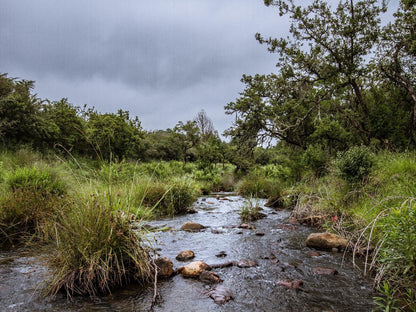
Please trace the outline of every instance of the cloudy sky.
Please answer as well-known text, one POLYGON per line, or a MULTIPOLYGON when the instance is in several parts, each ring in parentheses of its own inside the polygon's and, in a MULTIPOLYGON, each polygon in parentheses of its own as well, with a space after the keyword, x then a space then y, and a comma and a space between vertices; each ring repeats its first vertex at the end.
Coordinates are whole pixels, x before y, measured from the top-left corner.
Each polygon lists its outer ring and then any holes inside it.
POLYGON ((267 52, 266 47, 258 44, 254 37, 255 33, 259 32, 266 36, 279 37, 287 33, 288 23, 274 8, 265 7, 262 0, 124 0, 117 1, 100 0, 1 0, 0 11, 0 73, 7 73, 11 76, 35 81, 35 91, 42 99, 57 100, 66 97, 73 105, 94 107, 101 112, 115 112, 119 109, 128 110, 132 116, 138 116, 145 130, 172 128, 178 121, 192 120, 200 110, 205 110, 220 134, 232 124, 232 117, 224 114, 224 105, 236 99, 244 87, 240 81, 242 74, 269 73, 274 71, 276 56, 267 52))
POLYGON ((268 53, 265 46, 258 44, 254 38, 256 32, 276 36, 287 31, 287 25, 274 9, 265 7, 262 0, 122 0, 118 1, 100 0, 76 0, 68 1, 46 0, 2 0, 0 14, 0 73, 7 73, 11 76, 35 81, 35 91, 39 97, 57 101, 66 96, 73 105, 81 106, 85 104, 102 112, 116 112, 119 108, 129 111, 132 116, 138 116, 146 130, 171 128, 179 121, 191 120, 203 108, 213 121, 216 128, 221 132, 231 125, 232 117, 224 114, 224 105, 236 99, 243 86, 240 81, 242 74, 269 73, 274 70, 275 56, 268 53))

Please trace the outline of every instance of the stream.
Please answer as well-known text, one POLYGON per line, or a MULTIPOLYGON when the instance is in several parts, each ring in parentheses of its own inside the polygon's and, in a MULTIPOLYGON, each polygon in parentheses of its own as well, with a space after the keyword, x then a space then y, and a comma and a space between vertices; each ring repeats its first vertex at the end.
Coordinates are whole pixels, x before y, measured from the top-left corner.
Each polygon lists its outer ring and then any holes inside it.
MULTIPOLYGON (((313 250, 305 245, 305 238, 316 229, 298 225, 288 225, 290 212, 264 207, 264 201, 260 201, 266 217, 254 222, 248 223, 255 229, 241 229, 239 211, 246 199, 230 194, 224 194, 218 199, 214 197, 201 197, 194 205, 196 213, 148 222, 153 227, 170 227, 170 231, 160 231, 153 234, 156 240, 154 246, 162 257, 169 257, 173 262, 176 269, 188 263, 178 261, 174 258, 183 250, 193 250, 195 254, 193 261, 200 260, 210 265, 240 260, 251 260, 257 262, 257 267, 241 268, 235 266, 213 269, 223 281, 221 284, 230 289, 234 298, 223 304, 216 304, 207 294, 215 285, 208 285, 196 279, 186 278, 179 275, 158 282, 159 299, 153 311, 335 311, 369 311, 373 309, 371 281, 362 278, 359 272, 353 268, 350 257, 340 252, 319 251, 320 256, 314 258, 307 253, 313 250), (198 232, 187 232, 178 230, 187 221, 200 223, 208 228, 198 232), (283 281, 288 279, 303 280, 303 285, 298 289, 292 289, 279 285, 279 281, 283 281), (314 267, 328 267, 338 270, 337 275, 318 275, 313 273, 314 267)), ((153 286, 143 287, 132 285, 113 292, 110 296, 90 299, 77 297, 69 301, 59 294, 56 298, 38 299, 37 290, 42 281, 48 275, 47 254, 28 250, 0 251, 0 311, 69 311, 85 312, 96 311, 111 312, 149 311, 153 295, 153 286)))

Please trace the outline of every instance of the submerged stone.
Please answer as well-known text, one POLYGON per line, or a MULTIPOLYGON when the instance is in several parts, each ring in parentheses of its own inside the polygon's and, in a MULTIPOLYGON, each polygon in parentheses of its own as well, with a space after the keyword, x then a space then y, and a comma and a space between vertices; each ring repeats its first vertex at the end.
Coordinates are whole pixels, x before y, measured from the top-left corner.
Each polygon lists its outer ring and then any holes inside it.
POLYGON ((222 285, 217 285, 215 288, 208 293, 209 297, 213 299, 215 303, 219 304, 223 304, 230 300, 234 298, 233 295, 232 291, 228 288, 222 285))
POLYGON ((289 279, 287 280, 280 281, 279 280, 278 285, 283 286, 287 288, 293 289, 297 289, 301 287, 303 285, 303 281, 301 280, 295 280, 289 279))
POLYGON ((319 275, 334 275, 338 274, 338 271, 336 269, 325 267, 316 267, 314 268, 313 269, 313 273, 319 275))

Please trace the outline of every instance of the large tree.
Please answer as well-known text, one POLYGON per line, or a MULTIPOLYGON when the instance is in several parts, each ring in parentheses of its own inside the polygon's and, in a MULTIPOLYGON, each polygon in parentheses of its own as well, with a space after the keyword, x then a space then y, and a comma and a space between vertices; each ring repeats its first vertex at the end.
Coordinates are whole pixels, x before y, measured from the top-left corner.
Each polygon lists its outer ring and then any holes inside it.
POLYGON ((236 120, 233 127, 227 133, 233 136, 246 134, 256 138, 260 136, 279 139, 291 144, 306 148, 310 142, 323 139, 332 146, 345 146, 347 141, 356 141, 368 144, 374 135, 368 123, 369 117, 368 99, 365 92, 371 84, 369 63, 380 33, 380 15, 385 9, 385 5, 374 0, 361 1, 343 0, 333 10, 326 1, 315 0, 309 5, 300 4, 293 0, 285 1, 274 1, 266 0, 264 4, 279 8, 280 15, 288 15, 291 22, 289 38, 266 38, 256 33, 256 38, 259 42, 268 46, 268 50, 278 55, 277 74, 265 76, 244 76, 242 81, 248 85, 238 100, 225 106, 228 114, 236 113, 236 120))
POLYGON ((412 102, 413 109, 411 111, 411 138, 414 146, 416 146, 416 1, 412 0, 402 0, 398 10, 395 14, 395 18, 394 22, 388 24, 383 30, 382 40, 379 49, 380 56, 378 60, 378 64, 382 74, 395 84, 407 92, 409 100, 412 102))

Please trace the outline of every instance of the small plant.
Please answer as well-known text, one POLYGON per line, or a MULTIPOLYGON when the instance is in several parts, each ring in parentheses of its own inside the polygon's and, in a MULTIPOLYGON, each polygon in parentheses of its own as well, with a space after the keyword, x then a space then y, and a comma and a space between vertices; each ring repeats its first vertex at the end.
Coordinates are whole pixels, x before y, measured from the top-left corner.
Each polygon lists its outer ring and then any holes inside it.
POLYGON ((371 171, 374 161, 368 148, 361 146, 356 146, 351 148, 343 153, 339 153, 337 158, 335 162, 336 167, 339 169, 341 177, 345 179, 349 183, 353 184, 361 182, 366 178, 371 171))
POLYGON ((242 222, 246 222, 255 221, 259 219, 263 216, 261 212, 263 208, 261 208, 258 200, 254 200, 253 198, 249 198, 243 205, 240 211, 240 215, 241 219, 242 222))

